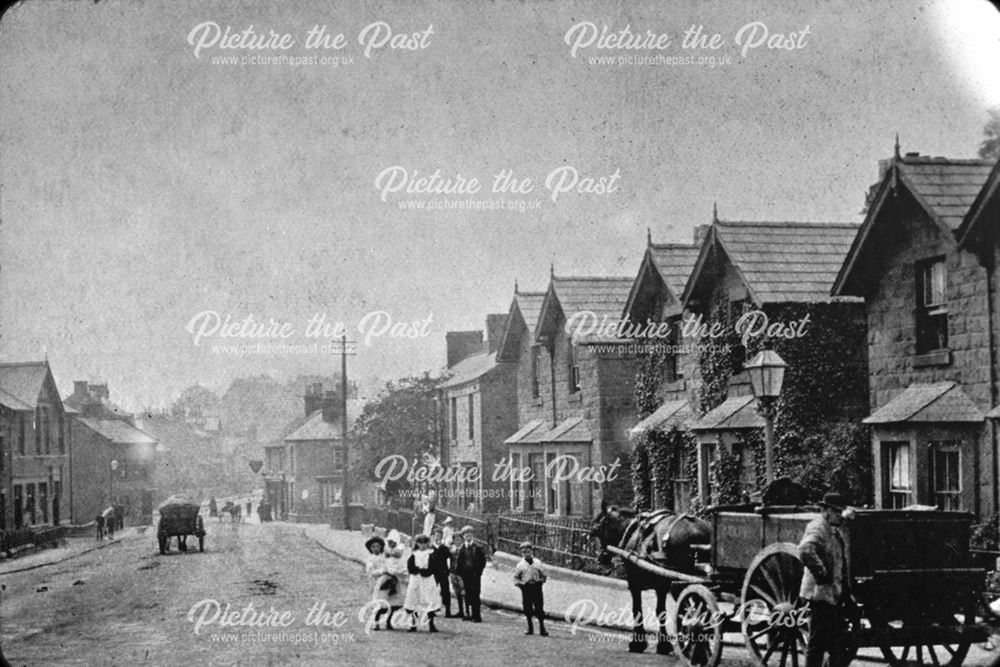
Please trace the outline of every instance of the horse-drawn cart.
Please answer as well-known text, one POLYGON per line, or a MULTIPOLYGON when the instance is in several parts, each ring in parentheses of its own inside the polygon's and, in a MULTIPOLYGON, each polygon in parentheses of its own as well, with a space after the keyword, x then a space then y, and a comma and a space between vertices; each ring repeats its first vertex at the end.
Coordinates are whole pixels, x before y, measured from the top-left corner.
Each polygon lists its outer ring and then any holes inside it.
POLYGON ((199 550, 203 552, 206 533, 200 511, 200 505, 185 496, 174 495, 167 499, 159 508, 160 518, 157 533, 160 555, 165 554, 169 549, 170 538, 177 537, 179 551, 187 551, 186 539, 189 534, 197 537, 199 542, 199 550))
MULTIPOLYGON (((878 647, 891 665, 914 664, 961 665, 971 643, 988 639, 988 628, 974 621, 985 581, 985 571, 972 567, 968 546, 972 515, 959 512, 892 510, 858 510, 853 520, 845 522, 853 601, 845 605, 852 657, 860 647, 878 647)), ((635 552, 609 546, 608 550, 621 556, 633 567, 669 580, 670 591, 677 603, 673 621, 679 650, 687 664, 714 667, 721 659, 723 633, 741 632, 748 652, 761 665, 802 665, 809 628, 807 603, 798 596, 804 567, 796 545, 814 514, 799 507, 742 507, 716 508, 712 514, 712 535, 707 566, 673 569, 637 556, 635 552)))

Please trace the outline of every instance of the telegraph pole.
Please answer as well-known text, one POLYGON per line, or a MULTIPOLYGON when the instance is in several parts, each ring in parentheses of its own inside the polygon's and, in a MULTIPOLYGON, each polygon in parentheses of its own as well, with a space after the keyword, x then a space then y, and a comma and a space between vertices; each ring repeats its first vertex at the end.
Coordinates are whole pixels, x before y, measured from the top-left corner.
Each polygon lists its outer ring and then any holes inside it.
POLYGON ((347 356, 357 354, 353 350, 349 351, 349 347, 354 345, 356 341, 348 341, 346 333, 343 333, 340 343, 341 368, 342 434, 342 502, 344 518, 344 529, 350 530, 350 519, 349 515, 350 507, 349 449, 348 436, 348 404, 347 393, 348 389, 347 374, 347 356))

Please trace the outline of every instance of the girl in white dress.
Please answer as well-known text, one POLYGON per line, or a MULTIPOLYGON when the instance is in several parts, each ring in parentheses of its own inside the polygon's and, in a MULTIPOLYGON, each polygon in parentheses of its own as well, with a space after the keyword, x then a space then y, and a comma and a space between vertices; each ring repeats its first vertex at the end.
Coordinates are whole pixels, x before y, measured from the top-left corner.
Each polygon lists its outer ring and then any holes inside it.
POLYGON ((385 568, 386 579, 380 584, 386 602, 389 607, 389 616, 386 629, 391 630, 392 626, 393 615, 403 606, 408 577, 406 556, 400 534, 393 528, 386 537, 385 568))
POLYGON ((410 575, 404 603, 404 607, 410 615, 412 624, 409 631, 414 633, 417 629, 418 619, 426 615, 429 623, 429 632, 438 632, 434 624, 434 616, 442 607, 440 592, 431 567, 430 559, 433 552, 430 548, 430 538, 426 535, 420 534, 415 540, 415 550, 408 560, 407 569, 410 575))
MULTIPOLYGON (((389 611, 387 596, 387 591, 381 587, 389 580, 386 571, 386 560, 384 552, 385 542, 380 536, 373 536, 364 543, 369 555, 365 567, 365 571, 372 580, 372 600, 386 603, 379 606, 374 619, 374 630, 379 630, 379 624, 381 617, 389 611)), ((391 628, 391 619, 389 624, 391 628)))

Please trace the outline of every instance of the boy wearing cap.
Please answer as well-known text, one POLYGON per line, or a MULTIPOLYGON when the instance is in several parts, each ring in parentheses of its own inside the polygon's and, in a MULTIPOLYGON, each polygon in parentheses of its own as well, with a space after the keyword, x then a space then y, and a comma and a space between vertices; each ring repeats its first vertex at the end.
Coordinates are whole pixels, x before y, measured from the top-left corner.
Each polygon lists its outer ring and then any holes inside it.
POLYGON ((845 503, 840 493, 826 493, 820 504, 821 514, 807 525, 803 538, 799 545, 801 558, 805 566, 799 596, 809 601, 810 617, 810 631, 806 649, 805 667, 822 667, 825 655, 830 655, 830 667, 840 667, 847 664, 845 630, 840 606, 847 596, 850 582, 845 541, 839 527, 843 524, 845 503))
POLYGON ((462 578, 465 591, 465 600, 467 608, 467 620, 477 623, 482 623, 480 597, 481 577, 486 565, 486 554, 482 547, 475 542, 474 529, 468 525, 462 528, 462 537, 464 542, 460 548, 457 558, 457 565, 458 573, 462 578))
POLYGON ((538 618, 539 635, 548 636, 544 623, 544 604, 542 588, 547 578, 542 567, 541 561, 533 557, 533 545, 526 540, 520 546, 522 558, 515 567, 514 574, 514 582, 521 590, 523 611, 527 620, 527 629, 525 634, 533 636, 534 632, 532 617, 538 618))

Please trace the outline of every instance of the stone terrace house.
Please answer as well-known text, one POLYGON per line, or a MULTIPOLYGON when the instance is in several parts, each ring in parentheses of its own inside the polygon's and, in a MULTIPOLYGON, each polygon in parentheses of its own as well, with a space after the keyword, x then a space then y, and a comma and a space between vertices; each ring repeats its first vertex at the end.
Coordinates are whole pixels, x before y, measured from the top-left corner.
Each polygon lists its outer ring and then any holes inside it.
MULTIPOLYGON (((795 402, 799 421, 811 424, 860 420, 866 407, 863 305, 858 298, 832 299, 829 291, 859 226, 851 224, 826 223, 729 221, 713 220, 681 297, 689 323, 719 324, 725 335, 715 338, 686 337, 684 343, 702 347, 685 359, 696 364, 683 374, 698 386, 697 404, 690 407, 693 414, 702 416, 689 425, 697 441, 697 495, 702 503, 712 502, 711 467, 723 451, 739 458, 741 490, 752 495, 761 488, 750 432, 764 426, 743 367, 763 344, 772 345, 788 362, 783 393, 779 400, 776 428, 781 426, 781 411, 795 402), (769 341, 754 333, 766 321, 770 325, 780 323, 787 334, 806 321, 796 338, 777 337, 769 341), (825 377, 841 379, 824 389, 825 377)), ((677 457, 675 500, 681 501, 690 481, 685 473, 689 462, 677 457)))
POLYGON ((566 327, 584 317, 589 321, 617 323, 633 282, 631 278, 568 278, 552 276, 536 317, 532 309, 538 297, 516 295, 511 319, 504 341, 501 358, 517 360, 519 430, 506 441, 515 467, 531 469, 530 478, 521 480, 511 503, 519 510, 558 516, 591 515, 602 501, 627 505, 632 499, 626 431, 636 420, 632 394, 637 365, 636 354, 627 351, 627 341, 566 327), (528 330, 527 319, 538 317, 533 333, 528 330))
POLYGON ((997 448, 994 429, 986 427, 985 414, 997 404, 995 326, 989 319, 995 303, 994 274, 983 267, 982 261, 989 263, 992 249, 976 230, 996 225, 995 215, 988 223, 990 206, 995 213, 995 195, 981 196, 993 165, 991 161, 932 158, 913 153, 898 155, 880 163, 880 180, 872 192, 866 217, 836 280, 832 294, 864 297, 868 323, 870 414, 865 422, 871 424, 876 506, 900 507, 915 503, 987 514, 997 510, 997 448), (955 236, 965 231, 962 245, 955 236))
MULTIPOLYGON (((289 520, 303 522, 342 522, 343 456, 342 434, 343 402, 339 391, 325 391, 319 382, 308 387, 304 399, 305 415, 292 425, 284 438, 285 486, 286 496, 283 503, 289 520)), ((372 485, 358 476, 352 478, 350 503, 371 502, 372 485)), ((355 399, 347 399, 348 435, 350 439, 354 423, 362 410, 361 402, 355 399)), ((350 470, 359 471, 362 462, 356 447, 351 450, 350 470)))
POLYGON ((0 492, 0 528, 6 529, 43 524, 57 525, 62 521, 70 520, 72 515, 71 497, 67 493, 71 471, 71 426, 47 362, 0 363, 0 476, 4 480, 0 492))
POLYGON ((487 318, 487 341, 483 344, 481 332, 451 332, 446 336, 449 364, 443 381, 438 387, 443 420, 442 464, 448 468, 478 469, 481 473, 477 478, 466 475, 443 488, 440 502, 444 507, 482 512, 494 512, 507 507, 508 480, 494 478, 495 467, 507 459, 505 440, 517 430, 516 364, 499 359, 497 353, 505 327, 507 314, 489 314, 487 318), (479 352, 464 357, 478 346, 479 352))

